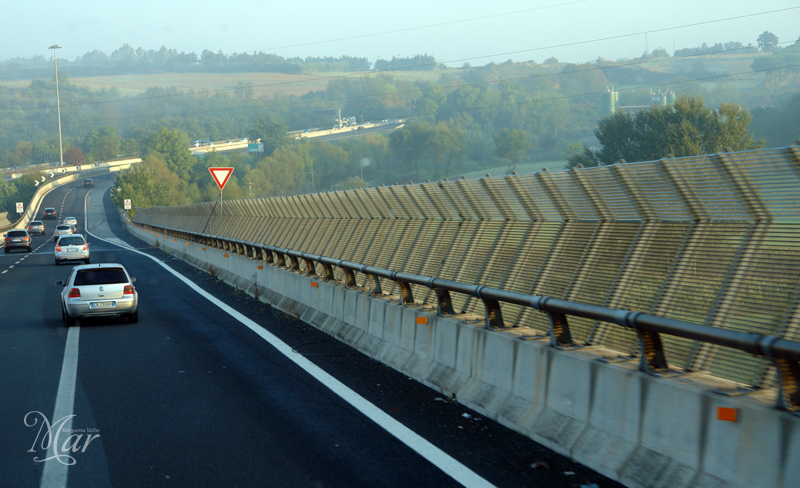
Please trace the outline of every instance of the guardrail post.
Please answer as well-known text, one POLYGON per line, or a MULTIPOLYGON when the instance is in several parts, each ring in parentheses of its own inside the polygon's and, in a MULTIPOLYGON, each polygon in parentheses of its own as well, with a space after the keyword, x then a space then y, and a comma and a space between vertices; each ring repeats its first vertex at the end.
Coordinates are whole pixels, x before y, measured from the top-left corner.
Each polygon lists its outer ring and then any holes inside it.
POLYGON ((437 314, 441 316, 448 315, 455 315, 449 290, 440 288, 433 288, 437 296, 437 314))
POLYGON ((355 275, 353 270, 346 268, 342 268, 345 274, 345 286, 349 288, 350 287, 356 287, 357 285, 355 275))
POLYGON ((558 312, 544 310, 548 316, 550 325, 550 346, 559 349, 564 346, 568 346, 574 344, 566 314, 558 312))
POLYGON ((382 292, 380 280, 378 276, 371 274, 367 274, 369 281, 371 290, 370 295, 382 295, 382 292))
POLYGON ((290 255, 291 269, 294 271, 300 271, 299 264, 297 257, 290 255))
POLYGON ((774 359, 779 378, 779 389, 777 403, 777 407, 784 410, 795 410, 800 409, 800 362, 794 360, 778 359, 774 359))
POLYGON ((278 265, 282 268, 284 268, 286 267, 286 263, 284 255, 282 253, 276 252, 278 265))
POLYGON ((266 258, 266 262, 269 264, 274 264, 275 262, 274 255, 272 251, 268 250, 263 250, 264 253, 266 258))
POLYGON ((504 327, 504 325, 501 308, 498 300, 485 298, 481 298, 486 310, 485 329, 500 328, 504 327))
POLYGON ((306 265, 306 271, 308 276, 316 276, 316 271, 315 267, 314 262, 313 260, 305 258, 303 258, 306 265))
POLYGON ((326 263, 322 263, 324 274, 324 280, 327 281, 335 281, 335 278, 332 266, 330 264, 326 263))
POLYGON ((413 304, 414 302, 413 293, 411 287, 409 283, 400 281, 395 281, 400 289, 400 300, 402 304, 413 304))

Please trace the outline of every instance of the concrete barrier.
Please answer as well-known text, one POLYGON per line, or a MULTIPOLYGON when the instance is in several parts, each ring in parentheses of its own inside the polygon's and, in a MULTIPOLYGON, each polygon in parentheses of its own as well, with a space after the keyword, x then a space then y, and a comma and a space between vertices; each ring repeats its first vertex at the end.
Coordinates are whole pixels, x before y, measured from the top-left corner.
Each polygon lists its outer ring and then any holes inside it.
POLYGON ((434 310, 399 303, 397 297, 372 297, 364 289, 352 289, 222 250, 153 233, 128 223, 132 234, 205 271, 275 307, 314 326, 494 420, 631 487, 800 487, 800 416, 773 408, 777 393, 765 390, 738 396, 733 394, 741 385, 700 373, 653 376, 638 371, 638 360, 618 357, 616 352, 598 347, 556 349, 529 329, 486 330, 477 316, 438 317, 434 310))

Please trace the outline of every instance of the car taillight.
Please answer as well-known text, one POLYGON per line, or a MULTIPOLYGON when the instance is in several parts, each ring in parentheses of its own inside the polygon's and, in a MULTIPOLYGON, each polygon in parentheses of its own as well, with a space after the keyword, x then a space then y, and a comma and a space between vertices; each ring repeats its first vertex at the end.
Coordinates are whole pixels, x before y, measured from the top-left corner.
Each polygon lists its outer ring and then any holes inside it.
POLYGON ((88 250, 88 246, 85 242, 82 249, 83 251, 87 251, 88 250))
POLYGON ((134 289, 132 285, 125 285, 124 288, 123 295, 133 295, 134 293, 134 289))
POLYGON ((81 297, 80 290, 77 288, 73 288, 69 290, 68 298, 79 298, 81 297))
POLYGON ((7 242, 7 243, 12 241, 12 239, 7 237, 6 239, 5 237, 5 242, 7 242))
POLYGON ((56 245, 56 251, 61 252, 61 247, 60 245, 56 245))
POLYGON ((25 237, 24 236, 23 241, 29 241, 30 239, 30 237, 25 237))

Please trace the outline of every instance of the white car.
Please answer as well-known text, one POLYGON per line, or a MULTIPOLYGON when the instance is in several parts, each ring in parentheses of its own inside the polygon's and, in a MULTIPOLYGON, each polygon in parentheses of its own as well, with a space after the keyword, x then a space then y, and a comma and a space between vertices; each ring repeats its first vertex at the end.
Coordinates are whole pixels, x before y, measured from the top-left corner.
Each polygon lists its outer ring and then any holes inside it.
POLYGON ((84 237, 80 234, 72 234, 70 235, 60 236, 56 242, 54 252, 55 265, 58 266, 64 261, 82 260, 86 264, 90 264, 90 251, 87 243, 84 237))
POLYGON ((75 217, 66 217, 63 222, 64 224, 73 225, 77 226, 77 222, 78 223, 75 217))
POLYGON ((56 227, 53 234, 54 238, 54 242, 58 241, 59 237, 66 235, 71 235, 73 232, 73 228, 69 225, 65 224, 61 224, 56 227))
POLYGON ((62 318, 68 327, 75 325, 76 321, 88 317, 117 316, 126 316, 131 324, 138 322, 138 293, 133 284, 135 280, 120 263, 103 263, 74 266, 64 281, 58 281, 54 284, 62 287, 61 298, 61 306, 62 318))

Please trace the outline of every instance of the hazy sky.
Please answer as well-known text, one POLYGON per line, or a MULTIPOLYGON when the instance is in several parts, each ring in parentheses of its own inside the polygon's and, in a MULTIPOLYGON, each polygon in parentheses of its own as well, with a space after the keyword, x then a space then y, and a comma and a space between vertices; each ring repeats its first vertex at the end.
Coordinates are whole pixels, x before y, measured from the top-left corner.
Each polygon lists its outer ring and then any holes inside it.
POLYGON ((50 44, 60 44, 59 58, 73 59, 95 49, 109 54, 126 43, 135 48, 158 49, 163 46, 180 51, 200 53, 206 49, 227 54, 260 51, 291 57, 351 55, 375 59, 428 53, 453 66, 485 64, 489 62, 542 60, 554 56, 562 61, 577 62, 594 60, 599 56, 613 59, 640 56, 645 48, 645 31, 650 50, 663 46, 669 53, 678 48, 732 41, 756 44, 757 36, 768 29, 784 42, 800 38, 800 0, 729 1, 725 2, 675 0, 668 2, 633 0, 554 0, 546 1, 502 0, 488 1, 416 0, 367 2, 310 0, 291 2, 248 0, 172 2, 163 0, 142 0, 126 2, 87 0, 72 2, 44 0, 31 5, 26 2, 5 2, 0 60, 38 55, 51 57, 50 44))

